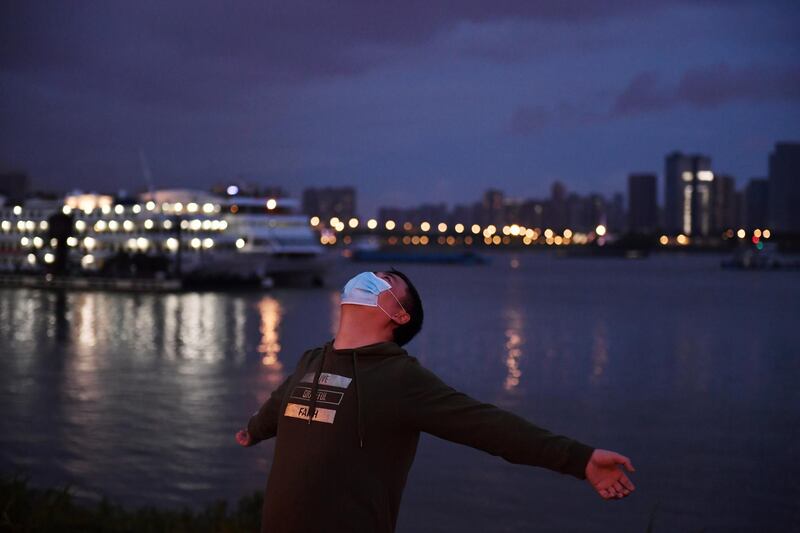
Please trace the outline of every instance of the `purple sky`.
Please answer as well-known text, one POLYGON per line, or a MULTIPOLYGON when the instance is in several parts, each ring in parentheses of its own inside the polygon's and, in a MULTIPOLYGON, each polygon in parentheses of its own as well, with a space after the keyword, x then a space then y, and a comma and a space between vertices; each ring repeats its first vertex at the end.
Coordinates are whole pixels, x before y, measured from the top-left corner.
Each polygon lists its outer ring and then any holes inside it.
POLYGON ((488 187, 498 187, 517 197, 544 196, 555 178, 578 192, 624 190, 629 171, 663 172, 663 156, 672 149, 710 154, 715 171, 736 175, 739 184, 766 173, 768 153, 776 141, 800 139, 800 1, 722 0, 527 1, 379 2, 227 2, 139 0, 132 2, 2 2, 0 9, 0 170, 27 170, 38 187, 136 191, 144 187, 139 152, 145 153, 157 186, 205 186, 234 177, 282 185, 296 195, 306 186, 353 184, 358 187, 363 215, 382 204, 409 205, 423 201, 472 202, 488 187))

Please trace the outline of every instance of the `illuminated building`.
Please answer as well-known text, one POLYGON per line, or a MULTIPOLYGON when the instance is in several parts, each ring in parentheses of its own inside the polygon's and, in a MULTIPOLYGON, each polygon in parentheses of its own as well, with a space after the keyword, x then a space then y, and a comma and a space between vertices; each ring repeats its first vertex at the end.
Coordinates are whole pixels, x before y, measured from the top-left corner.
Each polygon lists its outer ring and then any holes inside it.
POLYGON ((706 236, 711 234, 714 228, 712 195, 714 178, 709 157, 701 155, 686 155, 676 151, 667 155, 665 163, 665 225, 668 232, 699 236, 706 236))

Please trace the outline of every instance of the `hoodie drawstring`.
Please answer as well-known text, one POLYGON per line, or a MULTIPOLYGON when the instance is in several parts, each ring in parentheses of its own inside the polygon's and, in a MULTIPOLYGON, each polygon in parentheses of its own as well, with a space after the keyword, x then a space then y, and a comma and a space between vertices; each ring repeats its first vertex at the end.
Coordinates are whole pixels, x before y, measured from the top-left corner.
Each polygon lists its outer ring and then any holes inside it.
POLYGON ((353 373, 353 378, 355 386, 356 403, 357 411, 357 421, 359 444, 361 448, 363 448, 364 432, 361 409, 361 402, 360 385, 358 375, 357 355, 356 351, 352 351, 353 373))
MULTIPOLYGON (((361 390, 358 375, 357 352, 352 350, 353 378, 355 389, 357 416, 357 428, 360 448, 363 448, 365 429, 362 415, 361 402, 361 390)), ((311 424, 316 410, 319 382, 322 371, 325 363, 328 347, 323 350, 320 364, 316 370, 312 384, 308 421, 309 426, 311 424)))
POLYGON ((316 410, 319 380, 324 365, 327 352, 327 346, 323 351, 320 364, 316 371, 312 384, 309 413, 308 424, 310 424, 315 414, 316 410))

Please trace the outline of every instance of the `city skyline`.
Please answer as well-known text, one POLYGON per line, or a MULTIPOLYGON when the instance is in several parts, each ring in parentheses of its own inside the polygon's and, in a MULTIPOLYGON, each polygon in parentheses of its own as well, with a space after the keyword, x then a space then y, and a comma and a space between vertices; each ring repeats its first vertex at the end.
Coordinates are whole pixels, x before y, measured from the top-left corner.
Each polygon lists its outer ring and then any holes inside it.
POLYGON ((765 154, 776 141, 800 139, 799 5, 795 2, 723 2, 643 1, 607 3, 577 0, 562 2, 461 2, 449 5, 405 2, 401 8, 354 1, 328 6, 237 4, 237 8, 191 3, 73 3, 66 5, 3 3, 1 17, 6 44, 0 58, 4 102, 0 135, 0 171, 24 170, 44 189, 66 184, 85 189, 142 189, 149 173, 158 187, 201 186, 238 177, 289 185, 289 192, 298 197, 302 188, 355 183, 362 192, 362 205, 373 211, 380 205, 410 205, 422 196, 459 203, 497 185, 511 194, 541 196, 556 179, 579 192, 622 190, 629 172, 660 172, 663 154, 673 150, 712 155, 716 171, 735 176, 740 182, 767 175, 765 154))
MULTIPOLYGON (((205 189, 225 197, 232 187, 242 194, 269 197, 293 197, 302 202, 303 209, 309 216, 320 215, 325 219, 332 216, 349 218, 354 216, 384 220, 396 216, 386 216, 388 212, 404 213, 411 220, 431 218, 420 214, 426 211, 436 212, 444 221, 479 208, 488 193, 498 192, 501 203, 505 203, 518 213, 537 203, 539 211, 556 194, 582 201, 600 201, 604 207, 600 210, 605 216, 605 209, 613 204, 615 227, 659 227, 675 233, 693 234, 688 220, 681 220, 686 212, 705 217, 703 234, 707 235, 712 228, 766 225, 765 193, 752 190, 768 180, 767 175, 739 181, 734 175, 717 172, 713 165, 713 157, 707 154, 672 151, 664 155, 662 164, 663 172, 629 171, 618 188, 606 191, 592 190, 585 192, 573 189, 569 184, 557 179, 550 183, 544 194, 534 195, 529 191, 512 195, 496 183, 459 203, 450 199, 422 198, 406 205, 380 205, 364 208, 358 186, 346 183, 332 184, 321 187, 305 187, 299 190, 284 183, 268 183, 238 178, 217 181, 205 189), (705 188, 706 206, 701 211, 698 204, 688 211, 684 205, 682 188, 682 173, 696 172, 709 174, 711 189, 705 188), (632 198, 632 181, 637 178, 652 179, 653 198, 641 199, 646 204, 655 206, 635 214, 630 213, 632 198), (714 206, 706 203, 713 198, 714 206)), ((147 192, 147 188, 111 190, 84 190, 73 187, 47 191, 36 188, 35 181, 22 172, 0 173, 0 198, 19 199, 29 192, 40 194, 63 194, 83 192, 130 196, 147 192), (27 191, 19 195, 13 194, 19 183, 27 191)), ((779 150, 790 149, 796 152, 799 142, 777 142, 766 157, 770 166, 779 150)), ((785 167, 785 180, 796 172, 797 160, 785 167)), ((149 181, 153 189, 170 189, 149 181)), ((703 187, 702 180, 692 188, 703 187)), ((487 218, 485 213, 476 218, 487 218)))

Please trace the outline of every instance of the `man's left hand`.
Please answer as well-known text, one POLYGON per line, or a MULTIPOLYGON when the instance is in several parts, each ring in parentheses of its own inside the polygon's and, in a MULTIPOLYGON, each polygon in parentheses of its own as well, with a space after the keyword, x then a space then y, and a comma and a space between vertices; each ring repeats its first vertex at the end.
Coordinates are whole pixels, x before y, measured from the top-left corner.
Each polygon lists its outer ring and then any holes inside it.
POLYGON ((252 439, 247 429, 242 429, 236 433, 236 440, 238 444, 244 447, 249 447, 252 443, 252 439))
POLYGON ((626 497, 635 490, 635 487, 619 465, 624 465, 630 473, 635 471, 630 459, 620 454, 608 450, 596 449, 587 464, 585 472, 587 480, 603 499, 620 499, 626 497))

